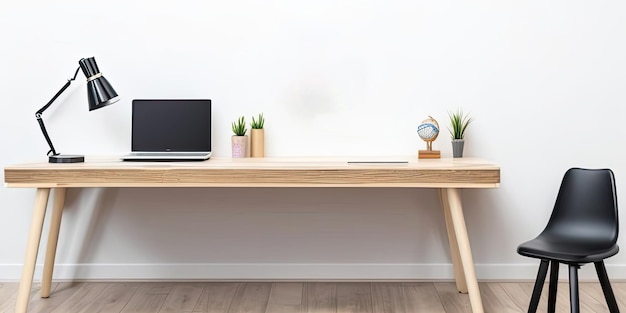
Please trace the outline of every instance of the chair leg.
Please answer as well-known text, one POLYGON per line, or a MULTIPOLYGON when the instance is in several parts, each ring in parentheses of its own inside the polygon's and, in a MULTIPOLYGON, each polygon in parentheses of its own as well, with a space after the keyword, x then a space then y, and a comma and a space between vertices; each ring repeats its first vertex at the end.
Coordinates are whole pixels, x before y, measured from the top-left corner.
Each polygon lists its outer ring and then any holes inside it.
POLYGON ((550 274, 548 304, 548 313, 555 313, 558 282, 559 262, 555 260, 551 261, 550 274))
POLYGON ((540 298, 543 287, 547 273, 549 262, 548 260, 541 260, 540 266, 538 272, 531 299, 528 311, 528 313, 536 313, 540 298))
POLYGON ((580 313, 579 299, 578 280, 578 270, 579 266, 569 264, 569 276, 570 298, 570 303, 571 313, 580 313))
POLYGON ((604 263, 604 261, 594 262, 594 263, 599 280, 609 309, 610 313, 619 313, 619 309, 615 299, 615 297, 610 284, 604 263))

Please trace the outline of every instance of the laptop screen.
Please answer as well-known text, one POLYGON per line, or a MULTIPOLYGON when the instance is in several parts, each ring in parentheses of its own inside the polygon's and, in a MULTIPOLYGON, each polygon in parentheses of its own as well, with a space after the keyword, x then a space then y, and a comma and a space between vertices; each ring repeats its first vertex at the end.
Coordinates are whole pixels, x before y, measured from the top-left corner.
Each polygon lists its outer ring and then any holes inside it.
POLYGON ((146 99, 135 99, 132 103, 132 126, 131 147, 133 151, 148 152, 187 151, 211 151, 211 100, 205 99, 176 99, 168 100, 146 99))

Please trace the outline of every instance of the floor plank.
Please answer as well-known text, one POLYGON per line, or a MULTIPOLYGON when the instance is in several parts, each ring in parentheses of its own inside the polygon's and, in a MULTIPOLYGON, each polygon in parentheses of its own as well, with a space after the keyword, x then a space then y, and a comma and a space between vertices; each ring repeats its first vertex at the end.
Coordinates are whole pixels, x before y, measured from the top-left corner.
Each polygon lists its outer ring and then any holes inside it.
POLYGON ((173 289, 173 284, 169 283, 142 283, 131 298, 126 306, 122 309, 121 313, 151 313, 158 312, 173 289))
POLYGON ((231 313, 263 313, 266 309, 272 284, 264 282, 262 283, 246 283, 244 288, 239 289, 238 292, 233 299, 231 306, 228 312, 231 313))
MULTIPOLYGON (((611 283, 612 287, 613 290, 621 312, 626 312, 626 283, 611 283)), ((597 285, 596 283, 597 288, 601 288, 598 283, 597 285)))
POLYGON ((106 283, 104 288, 98 299, 89 304, 84 311, 86 313, 116 313, 121 312, 139 288, 140 283, 106 283))
POLYGON ((102 283, 86 283, 81 285, 70 297, 51 312, 54 313, 77 312, 95 312, 87 308, 94 302, 98 301, 99 297, 103 292, 106 286, 102 283))
POLYGON ((404 291, 401 283, 373 283, 371 287, 372 292, 373 311, 379 313, 403 313, 407 312, 404 300, 404 291))
POLYGON ((303 289, 304 283, 274 283, 269 298, 267 308, 265 313, 298 313, 303 312, 303 289))
POLYGON ((16 300, 16 296, 19 285, 18 283, 0 283, 0 312, 4 312, 10 309, 12 305, 16 300))
POLYGON ((164 304, 158 312, 161 313, 183 313, 192 312, 200 298, 204 289, 202 284, 198 283, 180 283, 175 285, 172 291, 166 299, 164 304))
POLYGON ((234 297, 238 290, 245 288, 245 283, 206 283, 204 286, 203 292, 193 311, 195 313, 227 313, 229 310, 234 297))
MULTIPOLYGON (((593 298, 597 302, 598 312, 608 312, 608 306, 601 287, 600 284, 592 283, 581 283, 580 292, 593 298)), ((626 312, 626 307, 623 302, 625 299, 621 298, 622 300, 620 302, 620 298, 616 292, 614 283, 611 288, 613 289, 618 307, 621 312, 626 312)), ((586 301, 586 299, 581 294, 581 301, 586 301)))
POLYGON ((445 310, 440 300, 436 289, 432 283, 404 283, 403 285, 405 307, 406 307, 407 312, 417 312, 440 313, 445 313, 445 310))
POLYGON ((480 283, 479 286, 484 309, 487 312, 510 313, 522 313, 527 311, 527 306, 520 306, 508 296, 506 292, 500 284, 494 283, 480 283))
MULTIPOLYGON (((532 283, 499 283, 500 286, 504 291, 511 301, 525 312, 527 310, 530 300, 531 294, 527 291, 532 289, 532 283), (530 287, 527 286, 530 285, 530 287)), ((483 303, 485 300, 483 298, 483 303)))
POLYGON ((29 313, 50 313, 65 302, 86 283, 69 283, 61 283, 53 284, 49 298, 41 298, 39 293, 40 285, 36 293, 32 295, 29 303, 28 310, 29 313))
POLYGON ((305 284, 305 289, 304 293, 305 297, 305 312, 316 313, 336 313, 336 283, 316 282, 305 284))
POLYGON ((370 283, 359 283, 338 283, 336 287, 336 305, 337 309, 336 312, 349 313, 372 313, 373 311, 371 297, 371 290, 370 283))
MULTIPOLYGON (((567 286, 568 285, 558 284, 557 289, 556 313, 570 313, 569 300, 569 290, 567 286)), ((547 313, 547 300, 548 296, 549 284, 545 283, 543 288, 538 307, 537 313, 547 313)), ((519 286, 524 290, 525 294, 525 306, 521 306, 527 309, 529 305, 532 292, 534 287, 534 283, 524 283, 519 286)))
MULTIPOLYGON (((33 284, 28 312, 65 313, 161 313, 171 312, 194 313, 385 313, 472 313, 468 295, 459 293, 454 282, 419 283, 403 282, 209 282, 189 283, 185 282, 125 283, 91 283, 53 283, 50 297, 46 299, 40 298, 40 283, 33 284)), ((527 310, 534 284, 529 282, 516 283, 500 282, 479 283, 485 313, 521 313, 527 310)), ((607 313, 608 309, 599 283, 586 283, 580 283, 580 300, 581 312, 592 313, 607 313)), ((14 313, 18 283, 0 283, 0 313, 14 313)), ((570 313, 568 283, 562 281, 558 285, 556 313, 570 313)), ((626 283, 611 283, 620 309, 626 313, 626 283)), ((547 311, 547 282, 542 291, 538 312, 543 313, 547 311)))
MULTIPOLYGON (((434 285, 439 295, 439 298, 444 308, 446 313, 471 313, 471 305, 468 294, 459 293, 455 283, 435 283, 434 285)), ((482 299, 484 304, 485 299, 482 299)))

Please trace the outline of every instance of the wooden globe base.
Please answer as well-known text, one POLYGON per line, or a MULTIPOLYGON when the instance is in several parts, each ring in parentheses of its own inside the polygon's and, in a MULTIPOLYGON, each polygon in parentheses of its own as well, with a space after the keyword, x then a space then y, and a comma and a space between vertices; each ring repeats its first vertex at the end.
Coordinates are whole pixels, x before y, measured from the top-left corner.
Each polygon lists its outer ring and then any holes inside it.
POLYGON ((432 147, 432 142, 435 140, 429 140, 431 141, 426 141, 426 150, 419 150, 418 153, 418 158, 421 159, 437 159, 441 158, 440 151, 438 150, 433 150, 432 147))
POLYGON ((419 150, 418 153, 418 158, 421 159, 437 159, 441 158, 441 155, 439 150, 419 150))

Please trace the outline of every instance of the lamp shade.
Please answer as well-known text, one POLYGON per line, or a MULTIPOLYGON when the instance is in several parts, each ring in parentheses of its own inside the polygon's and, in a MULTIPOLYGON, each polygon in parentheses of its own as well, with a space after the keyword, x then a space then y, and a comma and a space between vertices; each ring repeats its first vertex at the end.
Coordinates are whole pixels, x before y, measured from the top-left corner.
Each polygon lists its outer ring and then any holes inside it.
POLYGON ((98 67, 94 57, 80 59, 79 63, 80 67, 87 78, 87 89, 89 109, 91 111, 108 105, 117 102, 119 99, 118 95, 111 85, 101 73, 98 67))

